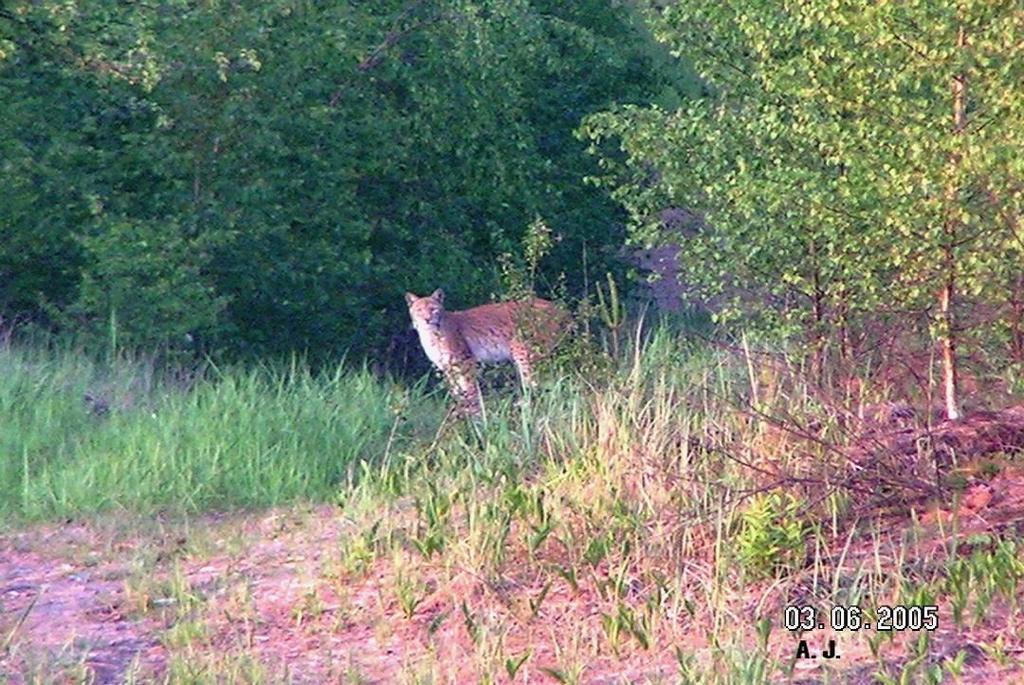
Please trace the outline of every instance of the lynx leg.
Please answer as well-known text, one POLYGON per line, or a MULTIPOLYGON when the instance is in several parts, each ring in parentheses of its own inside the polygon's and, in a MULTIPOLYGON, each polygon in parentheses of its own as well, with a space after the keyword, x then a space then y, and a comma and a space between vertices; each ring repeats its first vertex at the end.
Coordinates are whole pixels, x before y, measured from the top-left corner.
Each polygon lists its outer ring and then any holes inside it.
POLYGON ((479 414, 481 409, 480 390, 477 382, 475 365, 471 359, 453 363, 447 374, 450 387, 460 410, 471 415, 479 414))
POLYGON ((529 346, 522 343, 514 342, 511 346, 510 350, 512 358, 518 369, 522 385, 528 389, 535 386, 533 371, 532 356, 529 346))

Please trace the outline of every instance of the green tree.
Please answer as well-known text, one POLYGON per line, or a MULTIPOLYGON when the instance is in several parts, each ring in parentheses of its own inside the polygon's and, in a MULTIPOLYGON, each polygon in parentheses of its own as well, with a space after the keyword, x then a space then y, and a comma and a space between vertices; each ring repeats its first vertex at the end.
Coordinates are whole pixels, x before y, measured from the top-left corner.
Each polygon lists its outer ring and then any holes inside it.
POLYGON ((0 92, 18 95, 0 100, 0 141, 12 179, 0 204, 0 226, 11 238, 0 250, 0 274, 5 286, 0 306, 13 311, 74 311, 70 324, 104 330, 112 292, 139 290, 166 302, 119 311, 124 330, 167 330, 161 339, 180 340, 184 330, 236 353, 281 353, 299 349, 333 355, 346 349, 359 354, 384 346, 390 332, 406 328, 401 292, 444 286, 455 301, 481 301, 498 290, 497 256, 515 250, 533 217, 544 216, 557 239, 546 265, 548 281, 564 271, 577 288, 584 245, 594 272, 603 273, 615 262, 625 218, 603 192, 583 182, 596 168, 572 133, 582 117, 615 101, 645 103, 675 87, 624 6, 609 0, 568 3, 522 0, 462 0, 311 3, 291 0, 232 6, 178 2, 154 5, 100 2, 13 2, 0 13, 0 92), (144 277, 155 267, 161 275, 158 287, 144 277), (117 286, 97 276, 117 273, 117 286), (195 315, 185 311, 202 292, 195 315), (154 251, 138 253, 143 241, 154 251))
MULTIPOLYGON (((619 139, 626 159, 605 154, 606 176, 640 228, 651 226, 655 208, 682 203, 706 212, 708 229, 683 243, 685 274, 710 292, 732 291, 732 311, 747 313, 767 303, 773 322, 798 322, 818 346, 824 330, 842 330, 849 321, 887 311, 929 311, 943 352, 947 416, 957 419, 956 349, 962 298, 992 302, 1006 297, 998 291, 1019 271, 1021 241, 1013 217, 1019 216, 1022 132, 1024 56, 1016 43, 1023 19, 1014 3, 964 2, 949 6, 925 2, 865 4, 856 2, 706 3, 682 1, 648 7, 654 32, 675 51, 692 59, 714 94, 706 100, 683 109, 627 108, 590 118, 583 131, 598 147, 619 139)), ((654 240, 651 230, 636 235, 654 240)))
POLYGON ((210 254, 200 239, 189 240, 186 232, 171 219, 146 222, 136 219, 117 219, 108 215, 96 227, 96 235, 82 237, 86 263, 83 269, 77 306, 71 311, 80 311, 87 315, 106 312, 109 319, 89 321, 97 338, 107 332, 112 347, 122 346, 153 349, 191 346, 194 337, 208 331, 214 326, 224 302, 214 293, 212 285, 201 274, 210 254))

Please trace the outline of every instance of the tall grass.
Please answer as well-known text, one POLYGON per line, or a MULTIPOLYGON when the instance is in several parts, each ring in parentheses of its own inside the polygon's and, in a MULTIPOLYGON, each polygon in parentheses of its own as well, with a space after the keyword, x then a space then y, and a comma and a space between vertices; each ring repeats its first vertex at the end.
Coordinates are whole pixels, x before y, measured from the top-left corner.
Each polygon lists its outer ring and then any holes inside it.
POLYGON ((402 419, 404 407, 418 408, 413 416, 437 410, 438 404, 425 399, 420 388, 406 389, 377 380, 366 370, 339 369, 315 375, 298 362, 282 369, 256 368, 211 372, 193 384, 162 377, 143 361, 122 360, 113 364, 98 364, 78 354, 5 347, 0 352, 0 511, 5 517, 62 517, 114 509, 191 511, 274 504, 299 498, 318 499, 329 497, 359 460, 376 460, 413 431, 413 423, 402 419))

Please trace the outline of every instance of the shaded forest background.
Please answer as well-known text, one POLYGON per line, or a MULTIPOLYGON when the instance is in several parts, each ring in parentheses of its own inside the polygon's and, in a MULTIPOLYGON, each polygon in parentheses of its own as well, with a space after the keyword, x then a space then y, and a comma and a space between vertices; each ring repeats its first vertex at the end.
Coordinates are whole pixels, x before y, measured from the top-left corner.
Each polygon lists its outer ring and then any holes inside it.
POLYGON ((335 358, 346 350, 356 357, 386 349, 391 335, 408 327, 401 293, 446 287, 453 302, 482 303, 500 290, 498 257, 518 254, 526 227, 540 216, 557 239, 544 266, 549 287, 563 274, 572 293, 581 291, 584 262, 593 274, 621 273, 626 214, 602 189, 584 181, 598 169, 574 131, 586 115, 618 103, 674 103, 697 82, 651 41, 632 9, 602 0, 568 3, 551 1, 312 3, 289 0, 263 3, 17 3, 0 12, 0 156, 4 180, 0 192, 0 311, 106 345, 115 333, 118 345, 268 355, 298 351, 335 358))

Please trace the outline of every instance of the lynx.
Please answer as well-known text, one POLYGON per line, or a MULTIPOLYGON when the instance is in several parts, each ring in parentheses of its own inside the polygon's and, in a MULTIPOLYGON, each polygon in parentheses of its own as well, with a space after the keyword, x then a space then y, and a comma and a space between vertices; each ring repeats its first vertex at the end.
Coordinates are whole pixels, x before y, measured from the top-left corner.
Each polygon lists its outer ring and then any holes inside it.
POLYGON ((462 411, 475 414, 481 410, 480 390, 476 378, 477 362, 515 362, 524 387, 533 385, 533 364, 552 350, 566 329, 568 315, 551 302, 537 298, 521 302, 505 302, 482 305, 462 311, 447 311, 444 307, 444 292, 439 288, 429 296, 419 297, 411 293, 405 293, 410 315, 426 355, 445 376, 462 411))

